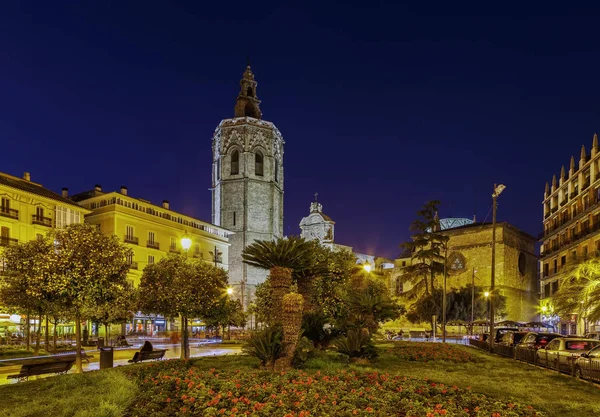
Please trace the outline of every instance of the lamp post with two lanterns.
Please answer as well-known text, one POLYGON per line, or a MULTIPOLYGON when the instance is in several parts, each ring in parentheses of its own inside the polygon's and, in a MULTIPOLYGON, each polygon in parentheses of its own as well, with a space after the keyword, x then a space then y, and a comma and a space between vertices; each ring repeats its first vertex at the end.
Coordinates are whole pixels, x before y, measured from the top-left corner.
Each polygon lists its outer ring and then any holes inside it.
POLYGON ((492 228, 492 239, 491 270, 491 282, 489 294, 490 333, 489 347, 492 351, 495 340, 494 334, 494 314, 495 316, 493 295, 495 288, 495 251, 496 229, 497 198, 504 190, 506 186, 502 184, 498 185, 494 184, 494 191, 492 195, 493 203, 492 228))

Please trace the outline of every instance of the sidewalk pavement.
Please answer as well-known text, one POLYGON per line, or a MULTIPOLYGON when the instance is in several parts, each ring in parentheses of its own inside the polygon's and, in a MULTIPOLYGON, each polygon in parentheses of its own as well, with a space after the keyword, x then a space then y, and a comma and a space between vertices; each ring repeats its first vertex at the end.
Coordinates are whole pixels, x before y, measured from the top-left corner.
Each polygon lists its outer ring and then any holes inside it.
MULTIPOLYGON (((190 345, 190 355, 192 358, 197 357, 233 355, 241 353, 241 345, 202 344, 194 343, 190 345)), ((133 356, 135 352, 139 350, 139 346, 134 348, 118 348, 114 350, 113 367, 130 365, 129 361, 133 356)), ((12 379, 7 379, 8 375, 15 374, 19 372, 21 365, 12 365, 0 367, 0 385, 15 383, 18 380, 12 379)), ((100 351, 96 349, 92 350, 86 350, 86 353, 93 356, 89 363, 83 362, 83 372, 98 370, 100 369, 100 351)), ((176 359, 180 357, 180 344, 155 344, 153 349, 167 349, 164 359, 176 359)), ((30 380, 55 376, 52 374, 30 377, 30 380)), ((68 373, 75 373, 74 366, 68 373)), ((147 361, 143 363, 151 362, 147 361)))

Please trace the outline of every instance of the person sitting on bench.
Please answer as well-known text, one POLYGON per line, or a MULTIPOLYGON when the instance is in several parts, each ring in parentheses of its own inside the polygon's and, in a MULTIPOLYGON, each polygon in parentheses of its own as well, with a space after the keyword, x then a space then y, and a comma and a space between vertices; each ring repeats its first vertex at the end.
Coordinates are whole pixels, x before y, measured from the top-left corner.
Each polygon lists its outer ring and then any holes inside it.
POLYGON ((132 363, 138 361, 141 352, 151 352, 153 351, 153 347, 151 343, 147 340, 146 340, 141 348, 139 352, 135 352, 134 357, 128 361, 128 362, 132 363))

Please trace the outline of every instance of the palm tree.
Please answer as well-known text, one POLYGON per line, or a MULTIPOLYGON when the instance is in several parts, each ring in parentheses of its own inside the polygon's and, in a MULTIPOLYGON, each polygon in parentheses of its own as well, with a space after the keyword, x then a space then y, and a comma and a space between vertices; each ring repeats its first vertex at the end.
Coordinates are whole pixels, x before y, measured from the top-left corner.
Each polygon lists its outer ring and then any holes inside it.
POLYGON ((595 258, 582 263, 576 266, 571 273, 569 277, 563 279, 560 285, 559 290, 553 297, 554 310, 559 316, 563 316, 576 313, 588 320, 594 322, 600 320, 600 258, 595 258))
POLYGON ((291 237, 287 238, 280 238, 274 241, 257 241, 245 248, 242 254, 243 261, 248 264, 257 267, 270 270, 269 279, 272 291, 273 301, 275 311, 281 311, 283 296, 288 293, 292 282, 292 273, 303 274, 308 270, 311 265, 309 253, 311 247, 310 243, 299 237, 291 237))

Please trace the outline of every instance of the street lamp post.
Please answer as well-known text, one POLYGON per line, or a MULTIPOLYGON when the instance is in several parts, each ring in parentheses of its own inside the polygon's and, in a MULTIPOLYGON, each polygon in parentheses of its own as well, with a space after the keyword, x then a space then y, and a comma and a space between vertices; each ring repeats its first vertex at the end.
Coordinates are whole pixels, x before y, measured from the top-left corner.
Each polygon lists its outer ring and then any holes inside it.
POLYGON ((475 273, 477 272, 474 267, 472 270, 472 289, 471 310, 471 319, 470 324, 471 322, 471 336, 473 335, 473 331, 474 313, 475 293, 474 289, 475 283, 475 273))
MULTIPOLYGON (((486 291, 485 290, 484 295, 486 302, 486 320, 489 326, 490 321, 489 320, 489 314, 490 310, 489 306, 490 298, 489 300, 490 295, 490 292, 486 291)), ((490 334, 491 336, 491 333, 490 334)))
POLYGON ((489 347, 492 351, 495 339, 494 334, 494 315, 495 313, 494 308, 493 295, 495 288, 495 241, 497 202, 497 197, 502 193, 506 186, 502 184, 498 185, 494 184, 494 191, 492 195, 493 201, 492 230, 492 243, 491 266, 491 279, 489 303, 490 307, 489 309, 490 319, 490 330, 489 347))
MULTIPOLYGON (((182 324, 183 329, 182 330, 182 346, 181 359, 188 359, 190 355, 189 349, 188 334, 188 316, 183 317, 182 324)), ((192 244, 191 238, 188 235, 186 231, 180 242, 183 249, 185 253, 185 258, 187 262, 188 251, 192 244)))
POLYGON ((445 253, 444 254, 444 265, 443 288, 442 312, 442 342, 445 343, 446 341, 446 315, 447 305, 446 307, 447 301, 447 269, 448 247, 448 242, 446 242, 444 246, 445 253))

